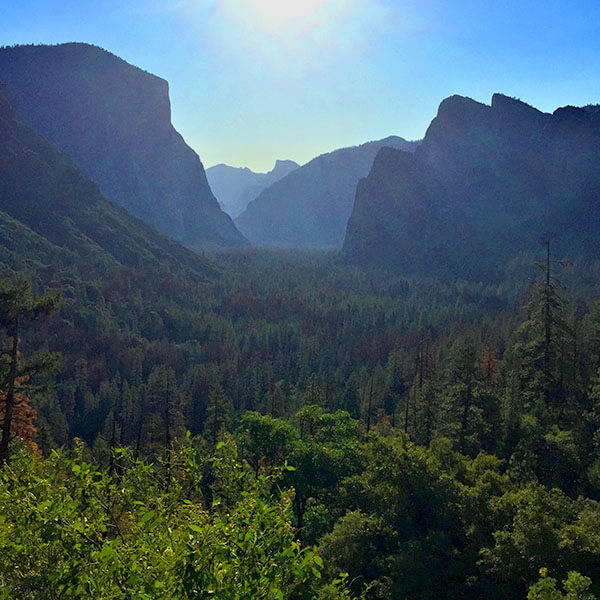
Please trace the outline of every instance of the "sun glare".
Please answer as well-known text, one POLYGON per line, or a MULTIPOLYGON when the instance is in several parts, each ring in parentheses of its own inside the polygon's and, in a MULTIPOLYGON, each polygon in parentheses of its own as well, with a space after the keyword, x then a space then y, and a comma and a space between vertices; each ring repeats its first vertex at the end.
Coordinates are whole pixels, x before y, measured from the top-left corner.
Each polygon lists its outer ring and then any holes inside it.
POLYGON ((313 12, 327 2, 327 0, 246 0, 252 9, 259 13, 261 17, 274 21, 284 22, 311 16, 313 12))
POLYGON ((228 42, 234 60, 249 61, 259 69, 267 68, 274 73, 285 73, 293 78, 300 76, 304 68, 319 69, 329 60, 349 49, 348 39, 352 40, 352 48, 357 48, 364 38, 363 33, 373 21, 373 15, 379 15, 372 7, 380 0, 192 0, 211 8, 215 30, 209 30, 209 35, 213 35, 220 53, 224 55, 224 41, 228 42), (368 2, 370 11, 363 10, 368 2), (295 68, 290 70, 291 60, 295 68))
POLYGON ((255 12, 258 17, 266 23, 274 23, 283 24, 294 21, 312 17, 317 10, 325 5, 328 0, 245 0, 249 9, 255 12))

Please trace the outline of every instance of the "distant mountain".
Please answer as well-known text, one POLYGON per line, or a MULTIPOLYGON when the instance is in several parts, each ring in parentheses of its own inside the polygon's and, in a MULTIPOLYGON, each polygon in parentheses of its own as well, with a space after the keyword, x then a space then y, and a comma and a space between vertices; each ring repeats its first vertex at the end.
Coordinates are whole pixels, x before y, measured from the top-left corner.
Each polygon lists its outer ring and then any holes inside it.
POLYGON ((228 216, 220 208, 209 187, 202 164, 195 153, 172 126, 167 82, 132 65, 104 50, 88 44, 70 43, 56 46, 21 46, 0 48, 0 81, 7 85, 23 120, 61 150, 68 154, 86 175, 98 184, 103 193, 163 232, 191 246, 198 247, 206 245, 241 246, 247 243, 228 216))
POLYGON ((167 237, 127 212, 124 208, 103 196, 99 189, 68 157, 51 146, 46 140, 19 121, 6 89, 0 88, 0 272, 5 276, 15 272, 22 274, 41 270, 59 272, 62 268, 89 277, 91 273, 106 273, 110 268, 131 267, 146 273, 158 284, 161 274, 171 279, 178 276, 203 278, 214 274, 214 270, 204 258, 167 237))
POLYGON ((392 136, 379 141, 370 142, 356 147, 345 148, 317 157, 264 190, 236 220, 236 224, 242 233, 254 244, 264 245, 305 246, 341 246, 353 203, 357 182, 368 174, 377 153, 382 147, 389 146, 413 151, 418 142, 409 142, 399 137, 392 136))
POLYGON ((300 166, 292 160, 277 160, 275 166, 270 172, 264 173, 254 172, 247 168, 239 168, 221 164, 206 169, 207 178, 211 188, 223 210, 233 218, 242 213, 250 202, 269 186, 300 166))
POLYGON ((443 101, 420 146, 413 155, 397 150, 382 150, 375 160, 370 174, 359 183, 343 249, 346 260, 359 264, 392 266, 407 272, 485 279, 499 276, 512 262, 539 254, 539 238, 549 233, 555 237, 555 253, 575 258, 596 257, 600 248, 600 111, 595 107, 563 107, 550 114, 544 113, 518 100, 496 93, 489 106, 464 97, 454 96, 443 101))

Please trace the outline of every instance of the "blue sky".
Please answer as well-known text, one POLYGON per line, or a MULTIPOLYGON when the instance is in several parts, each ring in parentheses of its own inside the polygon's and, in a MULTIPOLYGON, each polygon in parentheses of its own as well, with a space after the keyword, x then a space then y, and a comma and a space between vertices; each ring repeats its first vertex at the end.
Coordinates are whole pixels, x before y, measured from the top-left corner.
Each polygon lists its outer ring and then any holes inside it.
POLYGON ((322 152, 395 134, 411 139, 422 137, 442 98, 457 92, 487 102, 495 90, 517 97, 547 111, 560 105, 600 103, 600 0, 503 0, 489 1, 419 0, 3 0, 0 9, 0 44, 84 41, 99 45, 170 82, 174 124, 208 167, 219 162, 267 171, 278 158, 305 162, 322 152))

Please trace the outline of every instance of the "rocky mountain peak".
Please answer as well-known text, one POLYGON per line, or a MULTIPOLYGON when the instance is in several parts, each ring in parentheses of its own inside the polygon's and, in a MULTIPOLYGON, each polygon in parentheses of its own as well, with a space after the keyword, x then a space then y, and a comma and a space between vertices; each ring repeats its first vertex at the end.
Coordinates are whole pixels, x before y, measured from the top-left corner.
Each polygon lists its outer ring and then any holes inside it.
POLYGON ((344 254, 350 261, 397 267, 407 272, 432 273, 479 279, 496 278, 511 260, 531 260, 541 233, 549 230, 556 233, 556 251, 583 258, 597 255, 600 238, 595 224, 600 220, 600 176, 597 166, 600 160, 600 113, 588 108, 564 107, 549 115, 519 100, 495 93, 489 106, 461 96, 453 96, 443 101, 421 145, 412 156, 383 149, 378 153, 370 173, 359 185, 344 245, 344 254))
POLYGON ((228 216, 222 212, 207 183, 203 166, 198 157, 172 125, 168 85, 164 79, 151 74, 96 46, 86 44, 71 43, 54 46, 20 46, 0 49, 0 80, 6 84, 24 121, 58 148, 68 154, 83 172, 99 186, 103 193, 163 232, 189 245, 198 247, 210 244, 237 246, 247 244, 228 216))
POLYGON ((273 168, 270 172, 271 175, 282 177, 291 171, 295 169, 299 168, 300 165, 294 161, 290 160, 281 160, 277 159, 273 168))

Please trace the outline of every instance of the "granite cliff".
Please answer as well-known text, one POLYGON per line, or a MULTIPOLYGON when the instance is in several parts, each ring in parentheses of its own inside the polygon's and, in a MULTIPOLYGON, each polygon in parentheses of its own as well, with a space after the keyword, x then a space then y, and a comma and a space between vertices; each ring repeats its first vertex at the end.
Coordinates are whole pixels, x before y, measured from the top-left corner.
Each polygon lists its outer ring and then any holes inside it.
POLYGON ((89 44, 71 43, 54 46, 21 46, 0 48, 0 81, 7 86, 23 120, 71 158, 84 173, 101 188, 102 193, 161 231, 190 246, 197 247, 208 245, 241 246, 247 243, 228 216, 220 208, 209 187, 201 160, 172 126, 168 86, 167 81, 129 64, 111 53, 89 44))

